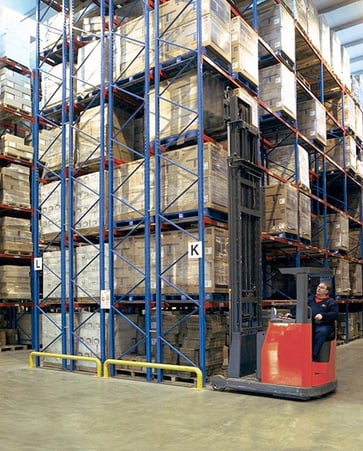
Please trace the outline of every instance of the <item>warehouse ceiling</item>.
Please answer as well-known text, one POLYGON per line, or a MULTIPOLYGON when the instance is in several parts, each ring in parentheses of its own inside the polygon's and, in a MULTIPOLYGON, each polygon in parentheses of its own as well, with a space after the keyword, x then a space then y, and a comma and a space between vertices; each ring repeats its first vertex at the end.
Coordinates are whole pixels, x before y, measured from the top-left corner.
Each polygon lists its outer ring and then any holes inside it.
MULTIPOLYGON (((323 15, 331 29, 335 31, 341 41, 341 44, 345 46, 349 54, 351 62, 351 71, 353 75, 363 75, 363 0, 312 0, 318 10, 319 14, 323 15)), ((1 0, 1 5, 12 9, 26 16, 34 15, 36 0, 1 0)))
POLYGON ((324 16, 330 28, 337 33, 342 45, 346 48, 350 57, 352 75, 363 75, 363 0, 312 0, 317 8, 320 15, 324 16))

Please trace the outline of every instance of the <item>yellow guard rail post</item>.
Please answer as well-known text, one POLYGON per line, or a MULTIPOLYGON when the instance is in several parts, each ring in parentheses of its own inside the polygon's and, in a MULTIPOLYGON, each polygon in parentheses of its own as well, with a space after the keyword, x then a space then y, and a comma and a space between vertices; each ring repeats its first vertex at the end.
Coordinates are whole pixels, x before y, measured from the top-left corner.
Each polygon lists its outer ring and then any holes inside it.
POLYGON ((109 371, 108 369, 109 365, 125 365, 137 367, 142 367, 159 369, 166 370, 178 371, 187 372, 192 372, 196 373, 197 377, 197 390, 201 390, 203 385, 202 381, 203 379, 202 372, 199 368, 191 366, 182 366, 169 364, 155 363, 144 362, 124 360, 108 359, 104 363, 104 374, 103 372, 105 378, 109 377, 109 371))
POLYGON ((30 368, 34 368, 35 364, 34 363, 34 357, 38 356, 41 357, 49 357, 58 358, 62 359, 69 360, 88 361, 96 363, 96 376, 101 378, 102 374, 102 363, 98 358, 94 357, 79 356, 63 354, 51 353, 46 352, 32 351, 29 355, 29 364, 30 368))

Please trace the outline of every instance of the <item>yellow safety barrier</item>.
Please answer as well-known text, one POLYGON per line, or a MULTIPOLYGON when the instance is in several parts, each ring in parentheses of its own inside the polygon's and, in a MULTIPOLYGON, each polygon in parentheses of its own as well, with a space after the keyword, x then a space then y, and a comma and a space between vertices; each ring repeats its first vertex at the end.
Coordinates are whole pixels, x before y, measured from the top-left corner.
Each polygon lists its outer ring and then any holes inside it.
POLYGON ((51 353, 46 352, 32 351, 29 356, 29 364, 30 368, 34 368, 35 364, 34 363, 34 357, 38 356, 41 357, 49 357, 58 358, 66 360, 72 360, 87 361, 94 362, 96 365, 96 376, 101 378, 102 374, 102 364, 100 360, 98 358, 94 357, 79 356, 63 354, 51 353))
POLYGON ((104 362, 104 371, 103 373, 105 378, 109 377, 109 371, 108 369, 109 365, 125 365, 137 367, 142 367, 159 369, 166 370, 178 371, 187 372, 192 372, 196 373, 197 377, 197 390, 201 390, 203 385, 203 376, 201 371, 199 368, 191 366, 182 366, 169 364, 155 363, 144 362, 124 360, 108 359, 104 362))

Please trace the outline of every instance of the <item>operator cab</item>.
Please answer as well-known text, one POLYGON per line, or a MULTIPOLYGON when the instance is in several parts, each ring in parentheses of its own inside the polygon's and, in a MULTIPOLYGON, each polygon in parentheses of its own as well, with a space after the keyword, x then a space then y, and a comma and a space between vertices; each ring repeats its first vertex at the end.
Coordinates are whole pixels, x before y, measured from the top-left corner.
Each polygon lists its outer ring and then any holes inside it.
MULTIPOLYGON (((334 391, 337 385, 335 373, 335 363, 336 341, 334 336, 325 342, 317 360, 313 362, 312 355, 312 324, 311 315, 307 305, 308 291, 308 284, 312 277, 319 277, 319 280, 331 275, 330 270, 323 268, 300 267, 302 268, 284 268, 280 270, 284 274, 289 274, 294 276, 296 280, 296 319, 279 317, 273 309, 267 330, 259 332, 256 336, 256 372, 249 375, 241 373, 237 376, 224 378, 218 375, 212 378, 212 387, 217 390, 227 389, 257 394, 264 394, 293 399, 307 400, 319 397, 334 391)), ((245 350, 241 348, 241 354, 245 350)))

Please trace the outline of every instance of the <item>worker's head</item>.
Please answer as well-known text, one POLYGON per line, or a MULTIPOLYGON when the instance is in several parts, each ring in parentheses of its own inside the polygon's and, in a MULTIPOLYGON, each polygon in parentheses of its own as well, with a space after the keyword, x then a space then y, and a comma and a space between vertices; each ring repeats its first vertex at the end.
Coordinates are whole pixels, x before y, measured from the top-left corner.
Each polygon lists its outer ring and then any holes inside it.
POLYGON ((325 282, 321 282, 317 285, 316 292, 317 296, 322 297, 324 297, 328 295, 330 290, 330 285, 325 282))

